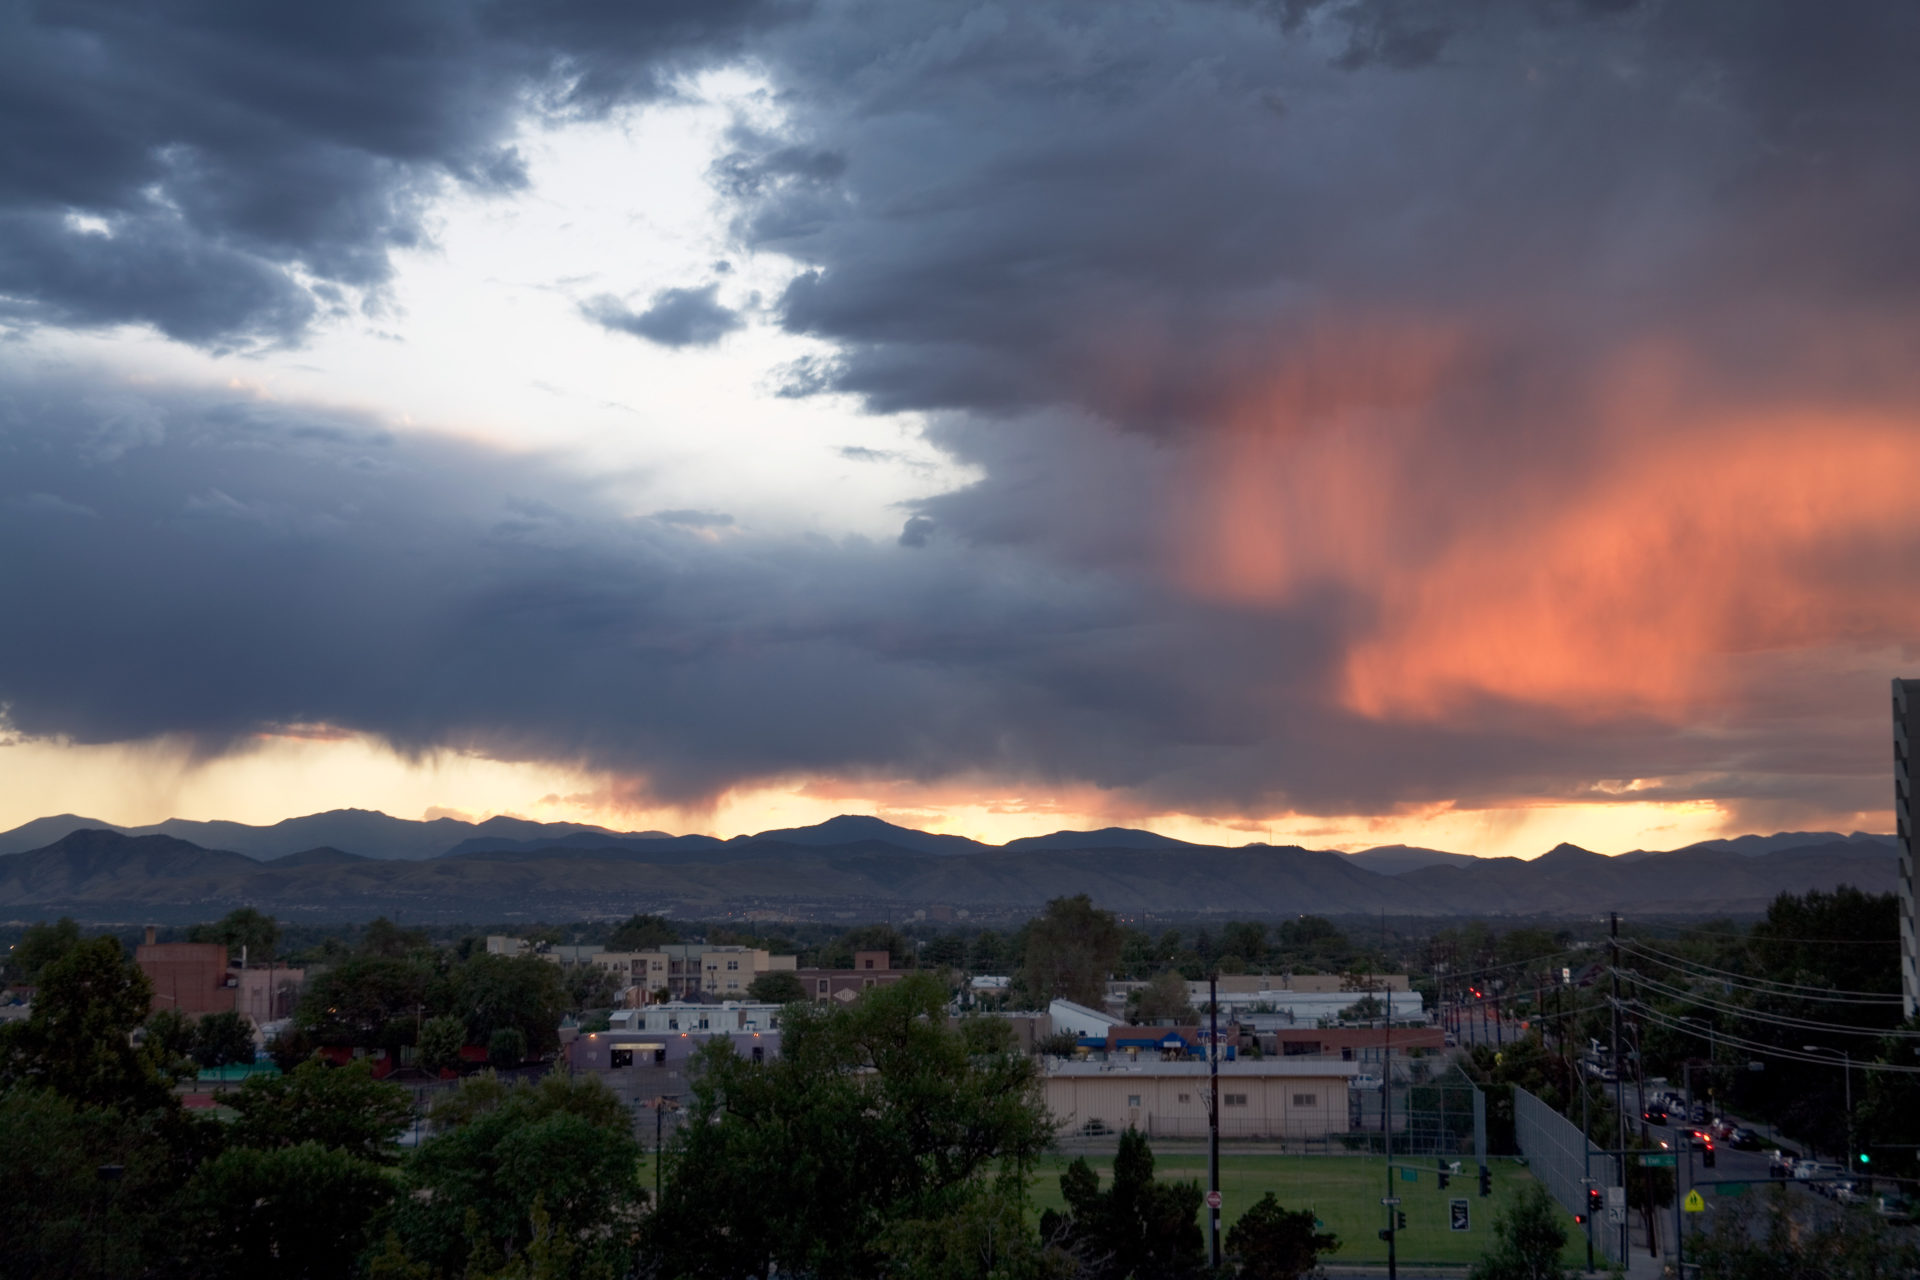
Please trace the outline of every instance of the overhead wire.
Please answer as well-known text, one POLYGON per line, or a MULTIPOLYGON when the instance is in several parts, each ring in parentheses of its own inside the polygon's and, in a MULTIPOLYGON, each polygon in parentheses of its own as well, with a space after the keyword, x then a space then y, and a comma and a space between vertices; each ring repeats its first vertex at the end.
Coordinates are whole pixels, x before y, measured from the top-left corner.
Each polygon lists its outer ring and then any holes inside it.
POLYGON ((1706 996, 1662 983, 1626 969, 1614 971, 1624 980, 1652 990, 1667 998, 1714 1010, 1732 1018, 1826 1033, 1868 1036, 1876 1038, 1920 1039, 1920 1030, 1906 1030, 1898 1028, 1865 1027, 1796 1017, 1716 1001, 1706 996))
POLYGON ((1885 1005, 1900 1005, 1903 997, 1896 993, 1874 992, 1777 981, 1734 972, 1660 951, 1635 941, 1622 939, 1620 946, 1625 951, 1681 971, 1696 969, 1715 976, 1714 980, 1762 993, 1833 1003, 1851 1003, 1885 1005))
MULTIPOLYGON (((1835 1065, 1840 1059, 1831 1054, 1812 1054, 1750 1040, 1727 1032, 1710 1033, 1662 1014, 1643 1003, 1620 1001, 1622 1012, 1634 1014, 1681 1033, 1711 1042, 1716 1041, 1738 1046, 1756 1055, 1818 1065, 1835 1065)), ((1860 1070, 1899 1074, 1920 1074, 1920 1067, 1880 1062, 1847 1055, 1844 1060, 1860 1070)))

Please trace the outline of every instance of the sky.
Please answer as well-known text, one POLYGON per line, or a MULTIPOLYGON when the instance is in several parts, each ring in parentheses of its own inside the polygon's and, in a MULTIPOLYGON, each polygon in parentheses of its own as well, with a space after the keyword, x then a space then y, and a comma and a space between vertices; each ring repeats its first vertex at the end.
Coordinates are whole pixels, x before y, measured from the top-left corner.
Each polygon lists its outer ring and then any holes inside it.
POLYGON ((0 827, 63 811, 130 825, 172 816, 265 822, 335 807, 737 834, 855 812, 986 839, 1121 824, 1217 843, 1412 844, 1527 857, 1566 839, 1608 853, 1750 831, 1891 829, 1888 678, 1920 672, 1920 313, 1919 8, 1762 0, 1032 0, 1016 5, 849 0, 509 0, 283 6, 77 3, 0 8, 0 827))

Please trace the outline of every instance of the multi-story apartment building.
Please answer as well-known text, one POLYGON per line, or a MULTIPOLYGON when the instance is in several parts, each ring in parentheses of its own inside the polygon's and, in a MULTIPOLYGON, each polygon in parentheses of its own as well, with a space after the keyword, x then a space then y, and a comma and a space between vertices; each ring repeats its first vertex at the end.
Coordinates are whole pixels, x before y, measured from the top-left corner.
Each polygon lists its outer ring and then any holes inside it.
POLYGON ((649 995, 665 989, 669 999, 708 997, 739 999, 760 973, 795 970, 796 956, 773 954, 763 949, 734 945, 695 944, 670 944, 645 952, 602 952, 592 957, 591 962, 625 979, 626 984, 649 995))

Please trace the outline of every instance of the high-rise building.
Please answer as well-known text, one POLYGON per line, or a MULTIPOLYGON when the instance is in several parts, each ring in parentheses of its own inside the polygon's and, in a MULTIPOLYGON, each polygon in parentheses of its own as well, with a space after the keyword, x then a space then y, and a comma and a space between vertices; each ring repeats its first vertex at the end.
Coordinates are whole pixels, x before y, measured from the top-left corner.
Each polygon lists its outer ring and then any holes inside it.
POLYGON ((1901 943, 1902 990, 1905 1016, 1912 1017, 1920 1008, 1920 920, 1916 920, 1915 867, 1915 841, 1920 835, 1920 809, 1915 751, 1920 745, 1920 679, 1893 679, 1892 688, 1896 828, 1899 842, 1900 856, 1897 886, 1901 943))

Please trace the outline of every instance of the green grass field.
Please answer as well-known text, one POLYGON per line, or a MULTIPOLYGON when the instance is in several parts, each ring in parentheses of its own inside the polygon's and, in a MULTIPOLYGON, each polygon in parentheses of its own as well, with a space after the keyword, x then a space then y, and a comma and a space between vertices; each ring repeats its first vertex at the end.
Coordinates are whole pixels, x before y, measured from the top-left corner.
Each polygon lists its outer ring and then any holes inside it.
MULTIPOLYGON (((1408 1182, 1397 1169, 1389 1193, 1385 1161, 1376 1157, 1233 1154, 1221 1156, 1222 1238, 1238 1216, 1270 1190, 1286 1209, 1312 1209, 1342 1245, 1328 1260, 1345 1263, 1385 1262, 1386 1245, 1375 1233, 1385 1225, 1381 1196, 1399 1195, 1408 1226, 1397 1239, 1397 1256, 1402 1262, 1467 1263, 1477 1258, 1492 1239, 1492 1220, 1532 1177, 1512 1160, 1493 1161, 1493 1195, 1482 1200, 1470 1159, 1445 1191, 1440 1190, 1431 1159, 1418 1169, 1418 1181, 1408 1182), (1450 1231, 1448 1202, 1455 1198, 1469 1201, 1471 1226, 1467 1232, 1450 1231)), ((1156 1152, 1155 1178, 1208 1180, 1205 1152, 1156 1152)), ((1032 1193, 1038 1209, 1062 1208, 1058 1176, 1073 1157, 1052 1155, 1042 1162, 1032 1193)), ((1568 1265, 1585 1265, 1585 1235, 1567 1213, 1563 1219, 1569 1238, 1564 1257, 1568 1265)), ((1088 1156, 1104 1185, 1111 1175, 1111 1155, 1088 1156)))

